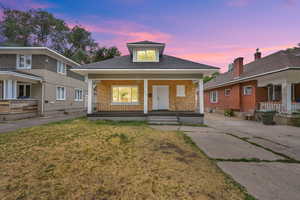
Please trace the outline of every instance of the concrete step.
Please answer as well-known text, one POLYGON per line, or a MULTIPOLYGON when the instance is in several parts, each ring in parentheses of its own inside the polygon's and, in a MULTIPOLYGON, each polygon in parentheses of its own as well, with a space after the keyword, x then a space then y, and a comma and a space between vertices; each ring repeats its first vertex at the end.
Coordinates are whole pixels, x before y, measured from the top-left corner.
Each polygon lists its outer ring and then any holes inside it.
POLYGON ((177 125, 180 123, 176 122, 166 122, 168 121, 164 122, 160 122, 148 121, 148 124, 155 125, 177 125))
POLYGON ((150 116, 146 119, 148 119, 148 123, 151 124, 165 124, 172 125, 170 124, 174 125, 179 124, 178 121, 178 120, 176 116, 150 116))

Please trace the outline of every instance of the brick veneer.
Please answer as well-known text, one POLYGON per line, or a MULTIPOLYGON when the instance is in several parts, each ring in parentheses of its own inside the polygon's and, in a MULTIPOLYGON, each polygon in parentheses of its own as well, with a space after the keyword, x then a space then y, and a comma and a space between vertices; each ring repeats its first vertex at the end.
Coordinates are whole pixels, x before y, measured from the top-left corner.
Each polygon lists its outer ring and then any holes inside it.
MULTIPOLYGON (((144 103, 144 84, 143 80, 103 80, 97 84, 96 90, 97 95, 96 99, 97 103, 97 110, 100 111, 142 111, 144 103), (111 105, 112 99, 112 89, 111 89, 113 85, 138 85, 138 93, 139 105, 111 105)), ((194 83, 190 80, 148 80, 148 110, 152 112, 152 85, 169 85, 169 105, 171 111, 196 111, 196 100, 195 96, 196 92, 196 87, 194 83), (185 89, 186 95, 185 97, 176 97, 176 85, 186 85, 185 89)))

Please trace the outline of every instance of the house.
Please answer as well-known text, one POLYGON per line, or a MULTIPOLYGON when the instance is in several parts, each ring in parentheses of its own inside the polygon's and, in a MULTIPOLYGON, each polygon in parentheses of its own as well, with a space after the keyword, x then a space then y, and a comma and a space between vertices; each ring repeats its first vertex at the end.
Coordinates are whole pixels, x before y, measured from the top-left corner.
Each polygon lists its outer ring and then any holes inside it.
POLYGON ((162 121, 173 122, 178 120, 182 122, 186 120, 189 122, 202 123, 204 110, 203 103, 203 85, 202 76, 210 74, 218 70, 218 68, 186 60, 164 54, 165 44, 148 41, 142 41, 140 42, 127 43, 129 55, 122 56, 95 63, 74 67, 73 71, 81 74, 87 76, 88 82, 88 116, 92 118, 103 119, 128 120, 143 120, 152 119, 158 122, 162 121))
POLYGON ((79 64, 48 48, 44 47, 0 47, 0 120, 13 120, 41 115, 45 116, 73 112, 81 112, 85 110, 85 104, 84 97, 87 93, 87 84, 84 80, 84 77, 70 70, 71 66, 78 66, 79 64))
POLYGON ((242 57, 235 59, 232 68, 227 72, 218 76, 204 85, 206 110, 215 111, 222 111, 228 109, 232 109, 239 115, 250 113, 254 113, 254 111, 277 111, 276 120, 279 123, 286 123, 300 117, 296 114, 300 109, 300 48, 295 48, 293 49, 283 50, 267 56, 265 57, 261 57, 261 52, 257 51, 254 56, 254 61, 244 65, 242 57))

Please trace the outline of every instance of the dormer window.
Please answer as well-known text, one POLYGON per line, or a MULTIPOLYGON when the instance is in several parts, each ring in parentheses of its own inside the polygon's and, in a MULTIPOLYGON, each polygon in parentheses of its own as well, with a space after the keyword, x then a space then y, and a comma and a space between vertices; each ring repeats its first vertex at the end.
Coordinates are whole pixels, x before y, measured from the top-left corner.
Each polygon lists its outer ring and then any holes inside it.
POLYGON ((137 50, 136 51, 136 59, 133 60, 136 62, 156 62, 160 61, 158 59, 158 54, 157 50, 153 49, 139 49, 137 50))

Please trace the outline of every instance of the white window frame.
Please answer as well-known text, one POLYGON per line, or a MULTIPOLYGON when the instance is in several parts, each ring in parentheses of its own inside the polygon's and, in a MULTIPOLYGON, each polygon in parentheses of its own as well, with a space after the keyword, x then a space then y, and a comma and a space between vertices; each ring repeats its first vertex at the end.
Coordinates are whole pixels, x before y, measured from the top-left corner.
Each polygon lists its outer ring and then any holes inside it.
POLYGON ((75 88, 75 95, 74 100, 77 101, 83 101, 83 89, 81 88, 75 88))
POLYGON ((3 99, 8 100, 13 99, 17 99, 17 81, 15 80, 4 80, 3 83, 3 99))
POLYGON ((16 68, 19 69, 31 69, 32 67, 32 55, 30 54, 17 54, 16 59, 16 68), (21 65, 22 63, 20 61, 21 57, 24 57, 24 62, 22 67, 21 65), (30 61, 30 64, 27 64, 27 59, 31 60, 30 61))
POLYGON ((63 75, 66 75, 67 68, 65 63, 63 61, 57 60, 57 73, 59 73, 63 75))
POLYGON ((63 86, 57 86, 56 89, 56 100, 61 101, 67 100, 66 99, 66 88, 63 86), (60 94, 60 93, 59 89, 62 88, 63 88, 63 93, 60 94), (62 96, 60 95, 63 94, 62 96))
POLYGON ((179 97, 186 97, 186 86, 184 85, 176 85, 176 96, 179 97))
POLYGON ((158 49, 152 48, 136 48, 138 49, 134 49, 134 53, 133 60, 135 62, 159 62, 159 53, 158 49), (155 60, 139 60, 138 57, 138 52, 140 51, 144 51, 146 52, 150 50, 155 52, 155 60))
POLYGON ((23 93, 26 95, 24 96, 29 96, 30 99, 31 96, 32 88, 31 84, 27 83, 18 83, 17 86, 17 91, 18 89, 17 94, 17 98, 19 98, 19 86, 22 85, 24 86, 23 91, 23 93), (26 86, 30 85, 28 86, 30 86, 30 91, 29 95, 26 94, 26 86))
POLYGON ((139 86, 137 85, 112 85, 111 88, 111 104, 114 105, 139 105, 139 86), (113 89, 117 87, 117 88, 120 87, 126 87, 137 88, 137 101, 135 102, 117 102, 113 101, 113 89))
POLYGON ((216 90, 212 91, 210 93, 210 102, 213 103, 218 103, 218 91, 216 90))
POLYGON ((226 88, 224 91, 224 96, 230 96, 231 94, 231 89, 230 88, 226 88), (227 91, 229 91, 229 94, 227 94, 227 91))
POLYGON ((249 85, 248 86, 244 86, 243 89, 243 95, 246 96, 251 96, 253 93, 253 86, 249 85), (247 93, 247 88, 251 88, 251 93, 247 93))

